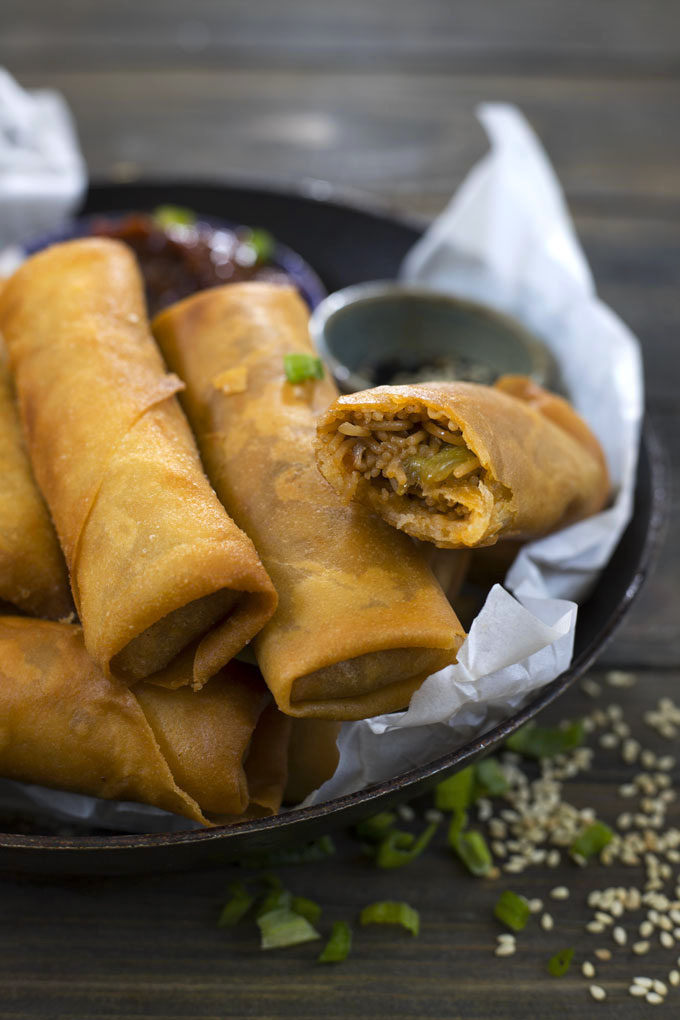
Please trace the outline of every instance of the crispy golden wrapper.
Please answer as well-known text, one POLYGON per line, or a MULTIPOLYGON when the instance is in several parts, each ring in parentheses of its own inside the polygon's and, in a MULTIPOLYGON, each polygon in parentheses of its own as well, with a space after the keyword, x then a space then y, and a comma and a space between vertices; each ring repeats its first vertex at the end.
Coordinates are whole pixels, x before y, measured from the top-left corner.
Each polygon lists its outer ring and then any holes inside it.
POLYGON ((56 619, 68 616, 73 610, 65 562, 49 514, 35 483, 20 427, 9 375, 2 350, 0 350, 0 599, 29 614, 56 619))
POLYGON ((181 681, 199 688, 256 634, 275 609, 276 594, 251 542, 227 515, 205 477, 191 433, 174 394, 183 386, 176 376, 168 375, 148 329, 140 276, 132 252, 122 243, 106 239, 84 239, 54 246, 32 257, 9 280, 0 296, 0 322, 14 370, 21 414, 35 475, 52 514, 71 575, 71 585, 89 653, 105 672, 113 671, 131 683, 158 673, 182 653, 181 681))
POLYGON ((599 511, 608 502, 609 482, 604 457, 594 436, 568 403, 517 377, 493 388, 465 382, 380 387, 338 398, 318 421, 317 462, 322 473, 344 499, 364 504, 397 529, 443 548, 491 546, 500 538, 527 539, 541 536, 599 511))
POLYGON ((286 780, 289 721, 272 708, 271 697, 257 671, 234 660, 200 693, 186 688, 175 691, 144 683, 132 689, 114 678, 107 678, 86 653, 81 627, 17 617, 0 617, 0 776, 105 798, 148 803, 209 825, 209 818, 247 813, 272 813, 278 809, 286 780))
POLYGON ((342 723, 334 721, 311 718, 299 718, 292 720, 288 758, 288 778, 283 800, 288 804, 296 804, 302 801, 312 792, 333 776, 337 768, 340 756, 337 741, 342 723))
POLYGON ((294 385, 285 380, 284 354, 312 352, 306 308, 294 289, 263 283, 248 283, 207 290, 160 313, 152 326, 168 363, 187 384, 181 398, 198 440, 209 477, 230 514, 251 537, 279 594, 278 610, 253 643, 260 668, 282 711, 294 716, 351 720, 403 708, 426 676, 453 661, 465 634, 418 548, 359 506, 345 506, 315 468, 313 448, 316 417, 338 393, 329 377, 294 385), (245 391, 225 392, 220 382, 235 365, 246 369, 245 391))

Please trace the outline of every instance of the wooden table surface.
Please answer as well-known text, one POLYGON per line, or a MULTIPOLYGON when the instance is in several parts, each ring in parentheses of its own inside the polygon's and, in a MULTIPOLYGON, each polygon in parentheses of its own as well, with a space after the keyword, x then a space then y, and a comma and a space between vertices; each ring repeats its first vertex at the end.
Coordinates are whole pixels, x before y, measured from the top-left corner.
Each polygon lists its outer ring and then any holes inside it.
MULTIPOLYGON (((28 87, 57 87, 71 104, 92 177, 124 180, 139 177, 272 178, 286 184, 314 177, 363 191, 401 211, 436 215, 486 145, 473 109, 482 100, 517 102, 534 125, 555 165, 602 296, 638 334, 643 346, 649 411, 676 475, 680 456, 680 378, 677 355, 680 297, 680 10, 672 0, 523 0, 447 3, 442 0, 355 0, 321 3, 304 0, 165 0, 49 3, 45 0, 4 0, 0 8, 0 60, 28 87)), ((442 831, 426 855, 402 871, 376 871, 349 834, 338 835, 336 856, 314 865, 278 871, 292 889, 324 904, 324 931, 335 918, 354 920, 366 901, 385 898, 405 899, 422 913, 418 939, 387 929, 360 929, 351 959, 336 968, 318 966, 315 945, 261 954, 252 924, 228 931, 214 924, 228 885, 240 870, 145 878, 45 880, 6 876, 0 883, 0 1019, 23 1017, 254 1017, 495 1018, 648 1017, 654 1008, 626 993, 633 973, 665 978, 680 950, 656 948, 643 960, 622 948, 597 972, 608 1001, 593 1002, 579 966, 597 944, 616 949, 609 933, 597 937, 584 933, 587 891, 611 885, 642 885, 641 867, 535 868, 491 882, 473 880, 451 857, 442 831), (570 900, 552 905, 556 929, 548 934, 532 921, 512 958, 496 959, 492 905, 502 887, 544 898, 559 883, 572 888, 570 900), (560 982, 545 973, 545 958, 566 945, 575 945, 578 965, 560 982)), ((552 716, 573 718, 615 698, 644 745, 674 753, 674 742, 657 737, 642 720, 645 712, 680 685, 680 531, 676 490, 666 544, 646 588, 598 666, 600 680, 613 667, 636 671, 637 684, 626 690, 605 689, 598 702, 575 688, 561 699, 552 716)), ((593 770, 566 785, 565 799, 612 822, 625 806, 617 791, 635 772, 614 751, 598 748, 593 770)), ((659 1015, 680 1016, 680 990, 672 990, 659 1015)), ((679 808, 671 802, 666 824, 678 825, 679 808)), ((632 942, 641 915, 625 921, 632 942)))

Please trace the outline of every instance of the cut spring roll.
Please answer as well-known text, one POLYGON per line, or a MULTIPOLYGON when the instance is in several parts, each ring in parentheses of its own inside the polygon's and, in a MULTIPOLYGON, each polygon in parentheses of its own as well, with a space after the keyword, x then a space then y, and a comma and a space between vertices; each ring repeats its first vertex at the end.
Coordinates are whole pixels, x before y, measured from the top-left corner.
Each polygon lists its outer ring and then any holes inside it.
POLYGON ((115 679, 107 678, 86 653, 81 627, 16 617, 0 617, 0 714, 3 738, 0 742, 0 776, 110 799, 148 803, 207 825, 212 816, 241 815, 255 807, 260 813, 277 811, 285 784, 289 721, 279 713, 272 720, 271 697, 256 670, 237 662, 230 663, 205 689, 195 694, 187 688, 172 691, 143 682, 133 690, 115 679), (258 732, 262 723, 266 731, 267 754, 262 754, 258 732))
POLYGON ((595 437, 567 403, 533 385, 522 387, 517 376, 507 389, 462 382, 380 387, 338 398, 320 418, 318 425, 317 458, 320 470, 342 498, 364 504, 397 529, 445 548, 490 546, 500 538, 527 539, 541 536, 601 510, 608 498, 609 481, 604 458, 595 437))
POLYGON ((22 436, 4 352, 0 348, 0 599, 29 614, 54 619, 66 618, 73 610, 66 566, 49 514, 35 483, 22 436))
POLYGON ((227 509, 253 540, 279 594, 278 610, 252 643, 261 669, 281 711, 299 717, 354 719, 403 708, 426 676, 453 661, 465 634, 418 548, 363 508, 344 505, 315 468, 313 447, 316 417, 338 393, 328 376, 295 385, 286 380, 284 354, 312 354, 306 306, 292 288, 263 283, 246 283, 208 290, 167 309, 154 320, 153 330, 169 364, 187 383, 182 400, 197 437, 209 476, 227 509))
POLYGON ((0 295, 0 322, 14 370, 21 414, 35 475, 51 511, 70 571, 72 591, 89 653, 106 673, 115 673, 130 683, 156 675, 182 655, 181 681, 199 688, 250 640, 274 611, 277 596, 251 542, 228 516, 205 477, 191 433, 175 396, 183 384, 166 370, 147 325, 141 279, 132 252, 122 242, 86 238, 54 246, 32 257, 13 275, 0 295))

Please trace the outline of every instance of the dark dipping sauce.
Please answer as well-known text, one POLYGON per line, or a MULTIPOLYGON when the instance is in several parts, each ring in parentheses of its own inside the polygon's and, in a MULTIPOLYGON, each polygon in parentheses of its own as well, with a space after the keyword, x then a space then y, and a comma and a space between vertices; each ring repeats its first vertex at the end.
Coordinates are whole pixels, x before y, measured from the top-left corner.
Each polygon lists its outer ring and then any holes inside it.
POLYGON ((227 283, 260 280, 282 284, 295 284, 286 272, 275 264, 272 258, 274 242, 266 232, 243 227, 232 229, 214 226, 206 222, 161 224, 152 214, 134 213, 121 217, 95 219, 91 227, 91 234, 119 239, 129 245, 136 254, 143 277, 150 317, 171 304, 198 291, 227 283))

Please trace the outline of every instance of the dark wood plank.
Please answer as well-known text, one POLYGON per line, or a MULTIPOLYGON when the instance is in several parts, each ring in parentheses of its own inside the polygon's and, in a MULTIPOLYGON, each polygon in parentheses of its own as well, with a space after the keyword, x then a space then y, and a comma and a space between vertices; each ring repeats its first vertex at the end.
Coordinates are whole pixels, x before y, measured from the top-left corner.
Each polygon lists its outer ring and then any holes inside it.
POLYGON ((663 217, 680 215, 680 134, 673 130, 680 104, 680 82, 663 79, 642 80, 513 76, 474 76, 276 72, 225 71, 219 72, 91 72, 34 73, 20 76, 28 87, 54 86, 62 91, 73 108, 90 171, 96 176, 116 173, 221 178, 229 175, 273 177, 287 182, 319 177, 397 201, 402 208, 432 212, 439 209, 486 146, 485 137, 473 114, 477 103, 502 100, 518 104, 540 134, 571 202, 587 201, 601 215, 613 202, 618 213, 656 212, 663 217))
POLYGON ((78 0, 53 5, 37 0, 4 0, 0 14, 0 62, 19 70, 52 71, 57 69, 230 67, 299 68, 303 66, 459 72, 494 73, 507 69, 526 71, 586 70, 596 75, 625 71, 649 74, 677 73, 680 63, 677 6, 664 0, 602 0, 598 3, 580 0, 565 4, 557 0, 513 0, 511 17, 502 3, 443 3, 439 0, 347 0, 341 3, 319 3, 312 0, 260 0, 246 5, 238 0, 194 0, 189 7, 183 0, 120 0, 115 5, 78 0))
MULTIPOLYGON (((596 936, 585 933, 587 891, 612 885, 642 885, 640 867, 605 868, 594 862, 583 870, 565 860, 555 870, 540 866, 490 882, 471 879, 451 857, 442 830, 425 856, 401 871, 378 871, 361 855, 357 841, 346 835, 338 836, 338 856, 316 865, 276 870, 291 891, 317 899, 324 907, 323 932, 337 919, 355 920, 363 904, 381 898, 405 899, 420 911, 422 928, 418 939, 392 929, 356 929, 352 959, 334 969, 317 965, 318 943, 262 955, 252 921, 234 930, 216 929, 215 921, 229 882, 251 873, 235 867, 192 875, 114 879, 41 880, 34 878, 0 879, 4 924, 0 930, 0 1020, 46 1016, 187 1018, 250 1017, 405 1018, 543 1020, 553 1016, 573 1020, 596 1015, 579 965, 598 946, 607 946, 615 953, 610 963, 599 965, 598 981, 607 988, 610 1008, 623 1020, 650 1015, 626 992, 629 979, 638 972, 665 979, 679 952, 655 947, 647 958, 635 957, 629 949, 644 913, 627 914, 622 922, 629 932, 629 948, 617 949, 609 933, 596 936), (545 934, 534 920, 518 938, 519 950, 509 961, 492 955, 499 926, 492 917, 493 904, 504 887, 542 898, 555 919, 555 931, 545 934), (559 982, 545 974, 546 958, 567 945, 576 946, 575 963, 570 974, 559 982), (566 883, 572 894, 564 904, 549 899, 549 889, 566 883)), ((679 672, 643 673, 632 690, 611 691, 595 702, 574 688, 550 712, 551 721, 579 716, 612 699, 621 704, 637 738, 660 754, 675 749, 642 722, 642 714, 663 696, 677 697, 679 672)), ((631 807, 616 791, 635 771, 622 763, 618 751, 600 749, 596 750, 594 769, 567 783, 562 796, 578 808, 592 807, 600 818, 613 824, 619 812, 631 807)), ((680 991, 672 989, 660 1015, 678 1015, 680 991)), ((680 810, 676 801, 669 808, 667 824, 678 826, 680 810)))

